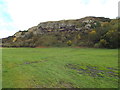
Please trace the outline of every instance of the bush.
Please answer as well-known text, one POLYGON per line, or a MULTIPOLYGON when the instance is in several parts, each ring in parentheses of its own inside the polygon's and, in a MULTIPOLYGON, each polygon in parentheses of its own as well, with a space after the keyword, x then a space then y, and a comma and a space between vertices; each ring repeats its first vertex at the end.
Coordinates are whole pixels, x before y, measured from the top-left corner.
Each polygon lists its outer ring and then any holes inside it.
POLYGON ((109 43, 108 47, 111 48, 117 48, 118 46, 118 31, 116 30, 110 30, 105 34, 105 38, 108 43, 109 41, 109 43))
POLYGON ((79 44, 77 45, 82 46, 87 46, 86 42, 79 42, 79 44))
POLYGON ((13 38, 13 42, 14 42, 18 39, 16 38, 17 37, 13 38))
POLYGON ((102 39, 101 39, 99 43, 101 48, 102 46, 103 48, 107 47, 107 43, 108 44, 106 40, 102 39))
POLYGON ((100 43, 96 43, 94 46, 94 48, 100 48, 100 43))
POLYGON ((68 40, 67 43, 68 46, 71 46, 72 45, 72 41, 70 40, 68 40))

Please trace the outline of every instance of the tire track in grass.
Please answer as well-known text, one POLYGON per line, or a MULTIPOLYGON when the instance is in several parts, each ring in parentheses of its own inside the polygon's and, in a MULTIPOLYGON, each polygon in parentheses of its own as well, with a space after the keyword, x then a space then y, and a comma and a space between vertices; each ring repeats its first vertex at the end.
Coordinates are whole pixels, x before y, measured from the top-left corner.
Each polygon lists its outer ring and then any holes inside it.
POLYGON ((95 78, 96 77, 102 77, 100 78, 109 77, 114 77, 118 79, 119 78, 118 75, 118 69, 117 69, 110 67, 106 67, 102 68, 104 67, 99 68, 98 66, 85 65, 75 64, 67 64, 66 67, 74 70, 78 71, 79 74, 88 75, 95 78))

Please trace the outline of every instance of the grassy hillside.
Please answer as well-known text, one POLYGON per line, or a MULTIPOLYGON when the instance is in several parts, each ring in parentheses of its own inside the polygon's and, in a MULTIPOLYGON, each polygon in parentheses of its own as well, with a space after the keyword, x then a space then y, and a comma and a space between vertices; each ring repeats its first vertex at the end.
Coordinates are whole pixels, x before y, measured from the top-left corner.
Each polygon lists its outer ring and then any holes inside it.
POLYGON ((116 49, 103 49, 83 48, 3 48, 3 63, 2 67, 3 71, 3 88, 45 88, 43 87, 52 88, 58 87, 61 88, 73 88, 71 87, 78 88, 117 88, 118 86, 118 50, 116 49))

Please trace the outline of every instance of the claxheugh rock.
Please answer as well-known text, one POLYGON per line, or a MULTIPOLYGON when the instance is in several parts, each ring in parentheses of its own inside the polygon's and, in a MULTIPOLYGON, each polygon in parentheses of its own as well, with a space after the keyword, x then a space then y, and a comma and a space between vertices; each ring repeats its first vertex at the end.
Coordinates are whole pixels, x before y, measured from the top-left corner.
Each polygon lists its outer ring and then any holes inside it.
POLYGON ((119 40, 117 36, 119 30, 118 25, 119 19, 112 19, 101 17, 87 17, 83 18, 74 20, 68 20, 54 21, 50 21, 41 23, 36 26, 32 27, 25 31, 20 31, 15 33, 14 35, 7 38, 4 38, 2 41, 3 45, 1 46, 6 47, 34 47, 45 46, 49 46, 54 47, 54 46, 58 47, 75 46, 93 47, 103 47, 116 48, 118 47, 118 43, 114 40, 119 40), (113 40, 109 40, 112 36, 113 40), (114 45, 110 45, 113 44, 114 42, 114 45))

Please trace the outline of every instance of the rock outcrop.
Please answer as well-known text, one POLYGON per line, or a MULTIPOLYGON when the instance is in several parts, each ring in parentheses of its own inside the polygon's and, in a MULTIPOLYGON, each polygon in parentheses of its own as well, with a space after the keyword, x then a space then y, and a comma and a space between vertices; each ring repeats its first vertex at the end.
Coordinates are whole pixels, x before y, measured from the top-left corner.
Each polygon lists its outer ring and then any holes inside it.
POLYGON ((58 45, 58 46, 63 44, 63 46, 64 46, 68 43, 66 42, 71 40, 74 44, 78 45, 79 41, 83 41, 82 42, 86 40, 86 38, 90 38, 88 36, 84 36, 90 34, 88 33, 100 27, 105 23, 110 23, 111 21, 111 19, 102 17, 86 17, 84 18, 73 20, 69 20, 53 21, 43 22, 41 23, 36 26, 30 28, 26 31, 21 31, 17 32, 12 36, 3 39, 3 46, 9 46, 9 47, 13 46, 17 47, 28 46, 32 47, 43 46, 58 45), (78 39, 81 38, 82 36, 82 39, 78 39))

